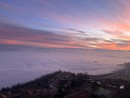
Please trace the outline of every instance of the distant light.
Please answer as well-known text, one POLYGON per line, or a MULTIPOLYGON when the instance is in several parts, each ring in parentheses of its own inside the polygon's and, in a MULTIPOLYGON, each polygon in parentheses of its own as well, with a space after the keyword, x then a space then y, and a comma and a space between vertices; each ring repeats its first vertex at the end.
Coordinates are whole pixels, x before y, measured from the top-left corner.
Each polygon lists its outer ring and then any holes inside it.
POLYGON ((124 89, 124 85, 123 85, 119 87, 121 88, 119 89, 124 89))

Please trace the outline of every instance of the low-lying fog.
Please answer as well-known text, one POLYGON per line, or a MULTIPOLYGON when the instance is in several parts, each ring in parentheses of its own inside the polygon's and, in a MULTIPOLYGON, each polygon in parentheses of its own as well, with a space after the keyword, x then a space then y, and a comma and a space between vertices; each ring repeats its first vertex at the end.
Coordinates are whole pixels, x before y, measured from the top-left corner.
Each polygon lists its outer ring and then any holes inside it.
POLYGON ((126 63, 124 62, 129 62, 130 56, 130 52, 126 51, 116 51, 96 50, 92 50, 72 49, 53 49, 31 48, 27 48, 12 46, 0 46, 0 88, 3 87, 10 86, 20 82, 20 83, 23 82, 30 80, 31 80, 42 75, 56 71, 60 69, 63 70, 74 72, 86 72, 90 74, 100 74, 109 73, 113 71, 121 69, 122 66, 116 66, 119 64, 126 63))

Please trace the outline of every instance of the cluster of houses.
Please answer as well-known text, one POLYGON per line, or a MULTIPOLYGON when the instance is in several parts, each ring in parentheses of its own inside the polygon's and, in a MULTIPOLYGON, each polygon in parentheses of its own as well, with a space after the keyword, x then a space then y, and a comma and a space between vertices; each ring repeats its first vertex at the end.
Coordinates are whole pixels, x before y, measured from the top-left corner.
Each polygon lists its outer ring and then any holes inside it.
POLYGON ((102 87, 105 88, 113 90, 115 90, 118 89, 116 90, 120 89, 120 90, 124 89, 127 83, 126 81, 117 79, 118 80, 114 79, 102 79, 100 80, 90 79, 88 80, 92 83, 98 84, 97 85, 102 87))
MULTIPOLYGON (((17 91, 13 92, 9 91, 5 93, 4 92, 0 92, 0 98, 63 98, 62 94, 63 96, 64 94, 64 98, 92 98, 92 94, 92 93, 85 90, 74 90, 70 93, 68 89, 72 89, 71 87, 71 83, 73 76, 71 73, 66 73, 67 72, 63 73, 60 73, 62 74, 57 76, 57 77, 50 79, 47 83, 47 88, 31 89, 22 89, 22 88, 17 91), (56 96, 61 96, 59 97, 54 97, 56 96)), ((127 83, 126 81, 113 79, 98 79, 86 78, 86 84, 87 82, 91 85, 95 84, 97 86, 111 90, 121 90, 125 89, 125 87, 127 83)), ((94 98, 105 98, 103 97, 93 97, 94 98)))
POLYGON ((58 92, 59 94, 61 89, 63 93, 65 90, 65 89, 70 88, 70 83, 71 79, 69 79, 73 76, 69 76, 72 74, 66 73, 61 73, 61 75, 58 75, 58 76, 51 79, 50 79, 46 85, 49 85, 45 88, 41 88, 37 89, 33 88, 35 89, 24 89, 22 88, 15 91, 15 92, 10 90, 5 92, 0 92, 0 98, 56 98, 53 96, 58 95, 58 92))
POLYGON ((16 93, 8 92, 5 94, 0 94, 0 98, 37 98, 37 96, 44 96, 42 95, 47 96, 48 96, 52 95, 57 92, 57 89, 55 88, 56 89, 52 88, 54 89, 36 89, 38 90, 31 89, 27 89, 21 90, 16 93))

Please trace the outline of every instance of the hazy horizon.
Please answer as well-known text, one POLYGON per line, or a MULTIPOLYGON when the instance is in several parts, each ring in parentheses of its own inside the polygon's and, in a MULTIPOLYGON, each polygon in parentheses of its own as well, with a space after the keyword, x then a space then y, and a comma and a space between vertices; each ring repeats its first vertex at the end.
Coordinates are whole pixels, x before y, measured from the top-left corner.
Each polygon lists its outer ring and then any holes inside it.
POLYGON ((95 75, 102 74, 110 73, 112 72, 120 69, 124 67, 122 66, 118 66, 118 64, 122 64, 128 62, 129 62, 130 54, 129 52, 125 51, 116 51, 102 50, 74 49, 57 49, 51 48, 53 49, 41 48, 24 47, 20 46, 21 47, 15 46, 1 45, 0 50, 0 56, 1 54, 0 61, 0 87, 4 87, 13 85, 19 83, 31 80, 36 78, 42 75, 56 71, 60 69, 65 71, 69 71, 77 73, 81 72, 95 75))

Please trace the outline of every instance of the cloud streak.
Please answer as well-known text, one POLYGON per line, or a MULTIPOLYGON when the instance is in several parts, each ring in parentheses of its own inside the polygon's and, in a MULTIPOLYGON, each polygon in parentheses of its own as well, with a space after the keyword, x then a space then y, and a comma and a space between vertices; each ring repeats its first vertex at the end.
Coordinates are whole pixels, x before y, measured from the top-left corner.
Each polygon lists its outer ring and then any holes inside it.
POLYGON ((119 50, 130 50, 130 44, 129 46, 130 38, 130 11, 129 13, 130 8, 129 5, 130 1, 128 0, 114 0, 116 1, 110 0, 106 1, 102 0, 83 0, 79 1, 71 0, 66 0, 62 1, 58 0, 53 1, 49 0, 33 0, 29 1, 25 0, 20 1, 16 0, 8 1, 4 0, 6 1, 0 1, 0 18, 0 42, 6 44, 6 43, 11 44, 22 44, 38 46, 52 47, 83 48, 96 48, 100 49, 119 50), (12 25, 7 25, 7 24, 11 24, 12 25), (18 25, 19 26, 14 26, 14 25, 18 25))
POLYGON ((28 45, 35 46, 44 47, 61 48, 77 48, 82 47, 82 45, 77 43, 73 41, 72 40, 69 36, 62 35, 46 31, 36 30, 35 29, 31 29, 23 27, 14 26, 6 24, 0 24, 0 42, 1 44, 18 45, 28 45))

